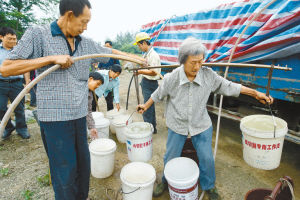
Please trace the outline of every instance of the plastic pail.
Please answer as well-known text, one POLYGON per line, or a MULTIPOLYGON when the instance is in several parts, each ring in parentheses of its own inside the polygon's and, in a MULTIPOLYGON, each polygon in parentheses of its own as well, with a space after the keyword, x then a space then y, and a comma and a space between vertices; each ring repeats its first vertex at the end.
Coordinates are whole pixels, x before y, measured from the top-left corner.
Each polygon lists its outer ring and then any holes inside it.
POLYGON ((156 179, 156 174, 155 170, 152 165, 146 163, 140 162, 131 162, 123 167, 121 171, 120 178, 122 182, 122 187, 123 199, 126 200, 152 200, 152 195, 154 183, 156 179))
POLYGON ((97 129, 98 133, 98 138, 109 138, 109 129, 110 121, 108 119, 104 118, 98 118, 94 119, 95 121, 95 128, 97 129))
POLYGON ((113 140, 104 138, 100 138, 102 139, 97 139, 92 141, 89 146, 90 153, 91 157, 91 174, 96 178, 106 178, 110 176, 113 172, 114 168, 114 160, 116 148, 116 144, 113 140))
POLYGON ((133 123, 128 125, 126 129, 125 128, 126 141, 128 156, 130 161, 138 161, 145 162, 149 161, 152 157, 152 138, 153 128, 152 124, 145 122, 135 122, 133 123))
POLYGON ((119 111, 116 109, 115 109, 108 111, 106 114, 106 119, 107 117, 110 121, 110 131, 113 135, 114 134, 116 133, 114 125, 112 124, 112 120, 120 115, 122 115, 125 111, 124 109, 120 109, 119 111))
POLYGON ((281 155, 283 146, 284 138, 288 131, 287 124, 285 121, 277 117, 274 117, 277 125, 274 133, 274 128, 272 116, 264 115, 252 115, 242 118, 240 125, 241 130, 243 135, 243 157, 246 163, 253 167, 266 170, 270 170, 274 169, 278 167, 280 163, 281 155))
POLYGON ((189 158, 183 157, 179 157, 173 159, 168 162, 167 163, 164 170, 164 174, 169 186, 169 191, 171 200, 183 199, 186 200, 194 200, 198 199, 198 185, 199 169, 196 163, 196 162, 189 158))
POLYGON ((104 118, 104 114, 101 112, 92 112, 92 116, 94 120, 104 118))
POLYGON ((125 131, 127 124, 126 126, 126 122, 129 118, 128 125, 132 123, 132 118, 129 119, 130 115, 121 115, 117 117, 112 120, 112 124, 115 128, 117 138, 120 143, 126 143, 126 140, 125 131))

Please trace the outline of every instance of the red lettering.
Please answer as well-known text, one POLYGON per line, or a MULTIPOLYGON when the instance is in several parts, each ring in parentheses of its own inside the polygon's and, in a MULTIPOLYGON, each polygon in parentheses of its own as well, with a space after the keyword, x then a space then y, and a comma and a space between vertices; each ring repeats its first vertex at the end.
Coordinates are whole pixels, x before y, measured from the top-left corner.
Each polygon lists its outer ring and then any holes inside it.
POLYGON ((261 144, 257 144, 258 149, 262 148, 261 147, 261 144))
POLYGON ((277 148, 280 148, 280 143, 278 143, 277 146, 277 148))
POLYGON ((252 148, 256 149, 256 143, 252 143, 252 148))
POLYGON ((135 144, 133 144, 133 148, 136 148, 138 146, 135 144))
POLYGON ((246 140, 245 139, 245 144, 248 145, 248 141, 246 140))
POLYGON ((266 150, 271 150, 271 145, 268 145, 268 149, 266 150))
POLYGON ((277 148, 276 144, 273 144, 272 146, 272 150, 276 149, 277 148))
POLYGON ((262 150, 266 150, 266 145, 262 145, 262 150))

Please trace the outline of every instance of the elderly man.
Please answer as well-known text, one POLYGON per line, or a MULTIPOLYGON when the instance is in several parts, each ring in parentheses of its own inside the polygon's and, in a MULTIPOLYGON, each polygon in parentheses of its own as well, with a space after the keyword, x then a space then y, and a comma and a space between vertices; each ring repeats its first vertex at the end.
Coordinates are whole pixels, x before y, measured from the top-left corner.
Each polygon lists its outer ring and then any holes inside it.
MULTIPOLYGON (((211 68, 201 67, 204 60, 206 49, 199 40, 192 38, 188 38, 180 45, 178 58, 181 66, 165 76, 163 82, 146 103, 138 106, 139 112, 143 113, 155 102, 161 101, 167 96, 166 109, 166 122, 168 129, 168 136, 166 148, 166 152, 164 158, 164 165, 173 158, 180 157, 188 132, 191 136, 192 142, 196 150, 199 161, 200 175, 199 180, 202 190, 205 190, 209 196, 209 199, 221 199, 215 187, 215 165, 212 152, 212 131, 213 133, 212 123, 207 111, 206 106, 210 93, 216 93, 228 96, 239 96, 240 93, 251 96, 263 103, 267 102, 272 103, 273 99, 260 92, 229 81, 218 75, 211 68)), ((167 187, 166 180, 163 176, 162 183, 158 184, 154 191, 153 196, 160 196, 167 187)))
MULTIPOLYGON (((32 27, 27 30, 18 44, 9 54, 6 61, 4 61, 0 69, 2 76, 9 76, 22 74, 37 69, 38 75, 55 64, 60 64, 62 68, 51 73, 39 82, 37 89, 37 112, 41 127, 44 144, 49 160, 52 181, 56 199, 77 200, 77 199, 84 200, 88 198, 90 170, 90 157, 87 140, 87 131, 86 118, 88 111, 88 91, 89 67, 92 63, 99 62, 108 62, 107 58, 92 59, 88 59, 80 61, 74 63, 72 56, 80 56, 90 54, 103 54, 112 53, 117 54, 128 55, 114 49, 105 48, 93 41, 80 35, 87 29, 87 25, 91 18, 91 6, 89 0, 60 0, 59 8, 60 12, 60 18, 49 25, 32 27)), ((145 60, 135 56, 136 59, 145 60)))

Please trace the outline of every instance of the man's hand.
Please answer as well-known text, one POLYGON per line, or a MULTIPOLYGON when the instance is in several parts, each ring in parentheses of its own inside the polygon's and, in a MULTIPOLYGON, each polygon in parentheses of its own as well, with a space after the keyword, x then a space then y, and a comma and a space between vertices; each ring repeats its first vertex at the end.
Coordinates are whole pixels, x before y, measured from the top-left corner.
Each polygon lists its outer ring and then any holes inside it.
POLYGON ((91 129, 90 132, 90 136, 92 140, 99 138, 98 137, 98 133, 97 129, 93 128, 95 129, 91 129))
POLYGON ((117 110, 119 111, 120 110, 120 106, 119 103, 116 103, 117 110))
POLYGON ((54 64, 58 64, 62 66, 60 67, 64 69, 66 68, 69 68, 74 62, 71 56, 67 55, 54 55, 56 56, 52 56, 52 59, 54 64))
POLYGON ((264 104, 268 103, 269 104, 273 104, 274 99, 270 96, 268 97, 267 98, 266 94, 258 91, 256 91, 256 97, 255 97, 259 102, 264 104))
POLYGON ((146 112, 147 109, 145 104, 141 104, 136 107, 138 108, 136 108, 139 113, 142 114, 145 112, 146 112))

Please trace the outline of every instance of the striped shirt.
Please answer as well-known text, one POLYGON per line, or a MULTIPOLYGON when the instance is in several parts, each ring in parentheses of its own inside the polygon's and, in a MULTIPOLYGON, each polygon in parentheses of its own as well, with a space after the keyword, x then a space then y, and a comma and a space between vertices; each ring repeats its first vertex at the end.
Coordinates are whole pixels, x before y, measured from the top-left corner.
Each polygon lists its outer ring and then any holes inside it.
MULTIPOLYGON (((87 83, 89 76, 89 67, 92 63, 101 62, 107 62, 110 58, 98 58, 94 59, 88 59, 75 62, 69 69, 59 69, 51 73, 38 83, 37 92, 37 98, 38 116, 40 121, 65 121, 78 119, 86 116, 88 111, 88 87, 87 83)), ((22 59, 31 59, 54 55, 70 55, 75 57, 90 54, 107 54, 111 53, 111 49, 103 47, 90 39, 79 36, 75 37, 75 49, 72 53, 69 43, 59 27, 55 20, 51 25, 39 26, 28 28, 16 47, 10 52, 7 59, 15 60, 22 59)), ((37 70, 38 75, 52 66, 46 66, 37 70)))
POLYGON ((165 75, 162 83, 156 91, 151 96, 154 102, 162 101, 167 96, 165 115, 166 113, 166 121, 167 127, 179 134, 186 135, 190 134, 192 136, 196 135, 208 129, 212 124, 211 120, 208 114, 206 106, 210 93, 216 93, 228 96, 239 96, 241 88, 241 85, 227 80, 220 76, 210 68, 202 67, 193 81, 189 81, 184 71, 184 67, 181 66, 172 72, 165 75))

